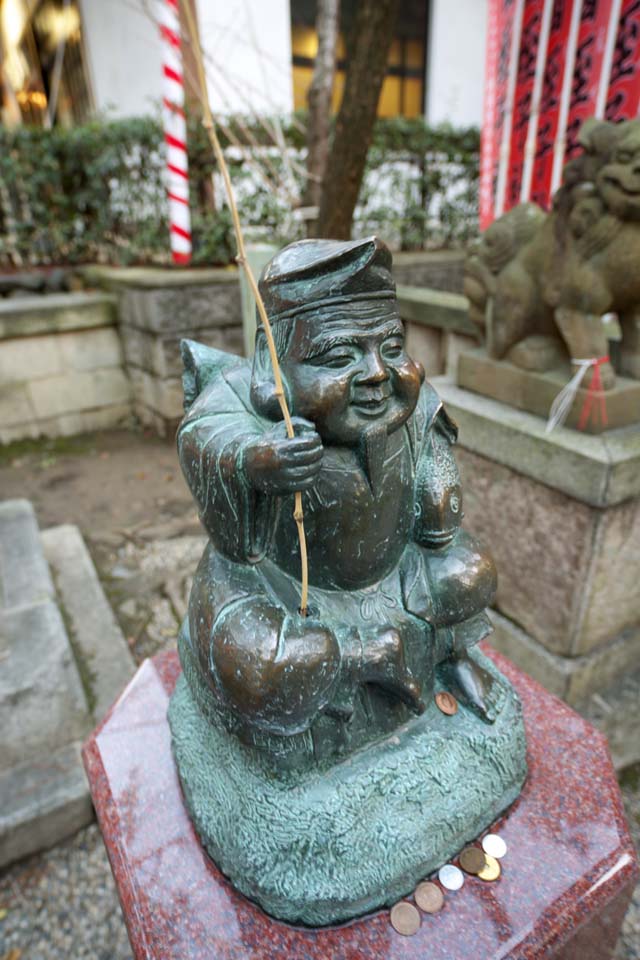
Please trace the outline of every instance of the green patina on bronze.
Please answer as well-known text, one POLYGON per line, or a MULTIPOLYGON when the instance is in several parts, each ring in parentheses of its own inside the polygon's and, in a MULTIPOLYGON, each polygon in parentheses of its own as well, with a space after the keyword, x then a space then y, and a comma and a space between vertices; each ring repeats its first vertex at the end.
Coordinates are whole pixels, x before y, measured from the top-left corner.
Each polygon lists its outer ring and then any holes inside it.
POLYGON ((184 673, 169 710, 174 749, 189 810, 205 846, 234 884, 277 917, 314 924, 334 923, 393 900, 475 835, 515 798, 525 777, 524 737, 518 699, 507 681, 472 647, 491 631, 485 611, 495 592, 496 573, 489 553, 462 529, 462 493, 451 449, 457 431, 420 367, 406 354, 387 248, 376 238, 353 242, 303 241, 286 247, 264 269, 260 284, 272 325, 297 436, 288 440, 280 416, 263 332, 257 333, 254 363, 187 341, 183 345, 186 414, 178 433, 180 460, 210 539, 197 571, 179 646, 184 673), (302 489, 309 557, 309 616, 298 613, 300 557, 293 515, 293 494, 302 489), (439 688, 453 692, 462 706, 453 718, 439 713, 432 699, 439 688))

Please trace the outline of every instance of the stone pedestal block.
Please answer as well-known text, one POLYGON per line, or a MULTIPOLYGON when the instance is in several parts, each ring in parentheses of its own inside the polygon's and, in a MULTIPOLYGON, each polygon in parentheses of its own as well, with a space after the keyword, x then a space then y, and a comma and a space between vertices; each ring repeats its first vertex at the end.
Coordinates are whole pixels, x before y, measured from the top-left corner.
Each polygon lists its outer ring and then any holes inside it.
POLYGON ((596 437, 561 428, 546 435, 544 420, 457 387, 448 378, 436 378, 433 382, 460 428, 457 456, 463 480, 465 521, 469 530, 489 542, 498 567, 498 590, 496 599, 497 645, 557 694, 574 703, 607 686, 626 671, 640 664, 640 593, 637 588, 640 563, 640 426, 631 426, 596 437))
MULTIPOLYGON (((492 359, 484 347, 460 353, 457 369, 457 383, 461 387, 548 419, 553 402, 570 380, 574 372, 568 361, 553 369, 545 372, 524 369, 506 361, 492 359)), ((588 433, 600 434, 611 429, 640 423, 640 380, 618 376, 614 387, 606 391, 597 391, 590 396, 587 389, 579 387, 566 419, 566 426, 579 427, 588 433), (585 407, 591 410, 582 424, 582 414, 585 407)))
POLYGON ((522 698, 527 737, 529 774, 520 798, 494 826, 509 845, 500 880, 489 884, 469 876, 460 892, 445 892, 445 906, 438 915, 422 915, 420 930, 411 938, 402 937, 390 926, 388 910, 381 910, 337 928, 295 927, 273 919, 234 889, 202 850, 187 815, 172 756, 166 709, 180 670, 176 653, 167 652, 145 663, 106 719, 85 745, 84 756, 94 801, 116 882, 136 960, 191 960, 214 957, 220 960, 363 960, 374 956, 388 960, 461 960, 472 956, 488 960, 603 960, 611 956, 637 874, 636 858, 623 816, 619 791, 603 737, 568 708, 498 655, 492 655, 522 698))

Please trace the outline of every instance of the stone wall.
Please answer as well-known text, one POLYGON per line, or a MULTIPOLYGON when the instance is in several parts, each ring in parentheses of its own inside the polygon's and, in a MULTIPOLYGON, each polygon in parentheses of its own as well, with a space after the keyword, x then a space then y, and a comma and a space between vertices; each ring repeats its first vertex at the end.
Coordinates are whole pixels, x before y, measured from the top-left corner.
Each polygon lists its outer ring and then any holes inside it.
POLYGON ((117 296, 120 331, 124 352, 126 371, 131 381, 133 397, 133 411, 142 423, 151 426, 162 436, 172 436, 183 413, 181 374, 182 368, 179 345, 182 338, 192 338, 214 347, 238 354, 243 352, 240 293, 237 270, 220 268, 176 271, 144 268, 93 268, 85 273, 88 278, 107 288, 117 296))
POLYGON ((104 293, 70 293, 45 296, 21 297, 0 302, 0 444, 24 438, 64 436, 121 425, 130 415, 131 387, 123 368, 122 350, 116 322, 115 300, 104 293))

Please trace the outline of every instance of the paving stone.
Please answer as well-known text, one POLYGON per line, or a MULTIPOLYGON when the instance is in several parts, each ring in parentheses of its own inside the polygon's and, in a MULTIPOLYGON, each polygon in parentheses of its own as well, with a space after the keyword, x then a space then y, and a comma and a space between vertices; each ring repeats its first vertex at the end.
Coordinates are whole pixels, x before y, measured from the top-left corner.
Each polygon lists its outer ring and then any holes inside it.
POLYGON ((92 821, 93 809, 80 757, 81 743, 78 741, 51 751, 41 757, 0 772, 0 866, 58 843, 92 821))
POLYGON ((46 561, 43 554, 35 513, 30 501, 18 499, 0 502, 0 608, 8 609, 35 603, 54 597, 54 588, 46 561))
POLYGON ((103 591, 94 566, 79 529, 72 525, 62 525, 43 532, 41 537, 46 558, 52 570, 60 603, 64 612, 68 628, 72 633, 76 655, 81 660, 85 674, 85 682, 91 688, 90 703, 95 722, 99 721, 111 706, 133 674, 135 667, 128 647, 103 591))

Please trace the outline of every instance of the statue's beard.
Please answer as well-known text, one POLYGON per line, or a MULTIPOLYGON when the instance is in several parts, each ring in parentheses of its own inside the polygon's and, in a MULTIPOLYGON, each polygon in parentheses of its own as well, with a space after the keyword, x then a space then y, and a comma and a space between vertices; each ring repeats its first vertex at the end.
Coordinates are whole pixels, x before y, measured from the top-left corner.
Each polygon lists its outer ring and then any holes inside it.
POLYGON ((388 432, 386 424, 382 423, 373 425, 366 429, 362 438, 359 451, 361 463, 371 489, 374 495, 378 494, 383 479, 386 456, 388 432))

